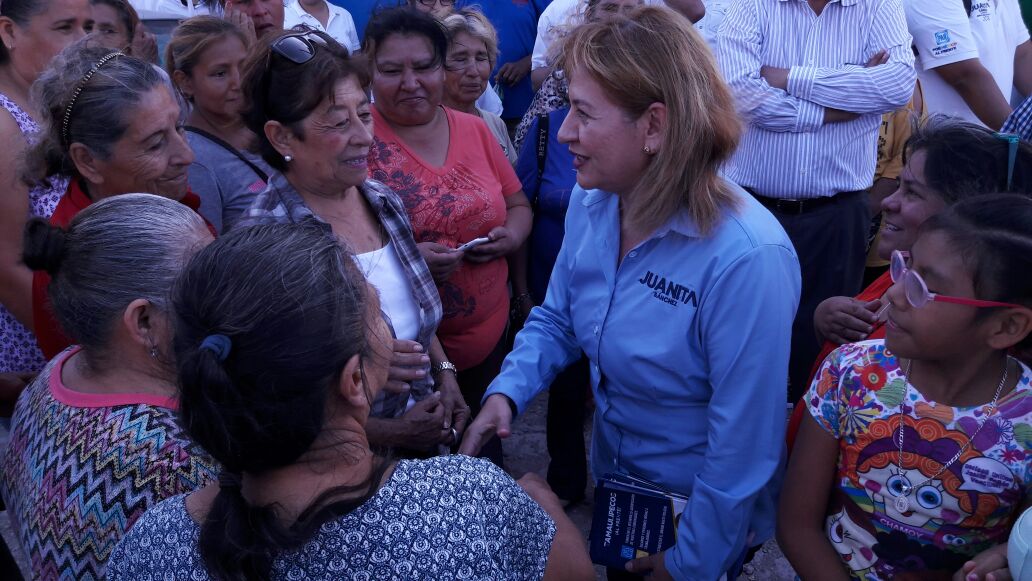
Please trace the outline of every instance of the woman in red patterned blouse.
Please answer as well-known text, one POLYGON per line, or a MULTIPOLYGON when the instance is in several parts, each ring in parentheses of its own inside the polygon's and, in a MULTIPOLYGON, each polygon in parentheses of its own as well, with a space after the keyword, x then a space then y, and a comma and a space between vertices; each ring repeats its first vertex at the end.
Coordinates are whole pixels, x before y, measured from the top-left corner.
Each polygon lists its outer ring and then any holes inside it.
MULTIPOLYGON (((379 12, 368 25, 363 50, 371 60, 374 100, 374 142, 369 157, 370 176, 397 191, 406 206, 420 250, 437 283, 445 313, 437 334, 459 371, 459 382, 466 400, 478 411, 477 405, 488 383, 498 373, 504 354, 502 345, 509 307, 507 256, 515 253, 529 233, 532 219, 530 205, 512 168, 486 124, 478 117, 442 107, 447 40, 441 25, 431 17, 406 7, 379 12), (462 252, 457 247, 481 237, 489 240, 462 252)), ((485 454, 500 464, 500 443, 485 454)))

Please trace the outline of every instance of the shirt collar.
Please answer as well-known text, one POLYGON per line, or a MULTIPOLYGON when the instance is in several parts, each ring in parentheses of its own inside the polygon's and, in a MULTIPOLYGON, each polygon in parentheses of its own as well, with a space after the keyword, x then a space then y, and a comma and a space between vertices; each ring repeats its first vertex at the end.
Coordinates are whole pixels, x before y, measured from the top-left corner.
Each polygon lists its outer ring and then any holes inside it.
MULTIPOLYGON (((304 216, 309 216, 320 222, 325 222, 310 209, 299 194, 282 173, 276 171, 270 179, 268 187, 277 193, 278 202, 282 204, 289 215, 299 219, 304 216)), ((371 205, 378 218, 387 204, 387 196, 384 191, 385 185, 367 178, 363 183, 358 186, 359 191, 371 205)))
MULTIPOLYGON (((691 218, 686 210, 682 209, 670 218, 649 237, 649 239, 662 237, 671 231, 676 232, 686 237, 697 238, 701 237, 701 234, 696 223, 691 218)), ((614 194, 599 189, 587 190, 587 192, 581 203, 587 207, 611 200, 615 204, 619 204, 614 194)))

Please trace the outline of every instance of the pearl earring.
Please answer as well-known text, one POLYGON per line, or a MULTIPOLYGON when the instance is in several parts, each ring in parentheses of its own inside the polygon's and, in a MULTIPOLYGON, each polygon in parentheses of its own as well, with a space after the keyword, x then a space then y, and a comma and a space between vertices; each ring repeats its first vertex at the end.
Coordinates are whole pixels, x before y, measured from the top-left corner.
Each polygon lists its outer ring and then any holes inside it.
POLYGON ((290 162, 294 159, 293 158, 292 156, 288 154, 289 155, 284 155, 284 158, 285 162, 289 163, 290 162))
POLYGON ((647 145, 643 147, 643 152, 647 154, 651 154, 652 152, 651 148, 647 145))
POLYGON ((158 355, 158 350, 156 346, 152 346, 149 353, 152 358, 157 359, 158 355))

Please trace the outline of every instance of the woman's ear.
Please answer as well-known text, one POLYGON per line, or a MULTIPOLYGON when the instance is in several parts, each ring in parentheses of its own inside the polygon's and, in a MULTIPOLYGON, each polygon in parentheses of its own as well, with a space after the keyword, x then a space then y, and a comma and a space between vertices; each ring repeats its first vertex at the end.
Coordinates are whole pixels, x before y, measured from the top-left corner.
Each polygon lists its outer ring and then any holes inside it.
POLYGON ((79 174, 91 184, 101 185, 105 182, 101 170, 102 161, 97 158, 90 149, 81 143, 75 142, 70 145, 69 150, 69 156, 79 174))
POLYGON ((0 40, 8 52, 15 48, 17 41, 18 27, 11 18, 4 16, 0 16, 0 40))
POLYGON ((296 137, 291 129, 283 125, 277 121, 267 121, 264 127, 264 131, 267 138, 277 152, 284 156, 293 155, 292 146, 296 137))
POLYGON ((1007 350, 1024 340, 1032 331, 1032 309, 1026 308, 1009 308, 995 317, 996 323, 992 326, 988 340, 990 346, 997 350, 1007 350))
POLYGON ((155 336, 158 331, 156 327, 158 323, 157 318, 158 314, 150 301, 140 298, 129 303, 123 312, 122 320, 124 329, 128 337, 135 343, 140 345, 149 350, 157 346, 155 336))
POLYGON ((667 125, 667 107, 664 103, 655 102, 649 106, 640 118, 644 124, 645 133, 644 146, 648 148, 651 152, 656 153, 662 145, 667 125))
POLYGON ((356 354, 349 359, 345 365, 342 371, 339 379, 338 390, 339 395, 353 408, 358 408, 371 405, 367 396, 367 389, 363 372, 363 368, 360 356, 356 354))
POLYGON ((186 100, 191 100, 193 97, 193 86, 192 79, 181 70, 177 70, 173 72, 172 78, 176 87, 186 100))

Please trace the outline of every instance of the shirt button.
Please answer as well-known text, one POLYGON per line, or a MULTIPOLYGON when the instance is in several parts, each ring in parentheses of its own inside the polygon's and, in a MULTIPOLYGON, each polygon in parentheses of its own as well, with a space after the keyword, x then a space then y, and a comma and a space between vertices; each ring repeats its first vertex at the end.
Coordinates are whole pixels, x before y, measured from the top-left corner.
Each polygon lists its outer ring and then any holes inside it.
POLYGON ((631 258, 633 258, 637 256, 637 251, 632 251, 627 255, 631 258))
POLYGON ((595 325, 593 328, 593 333, 596 335, 600 334, 599 333, 599 329, 600 329, 598 325, 595 325))

